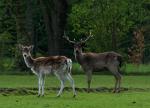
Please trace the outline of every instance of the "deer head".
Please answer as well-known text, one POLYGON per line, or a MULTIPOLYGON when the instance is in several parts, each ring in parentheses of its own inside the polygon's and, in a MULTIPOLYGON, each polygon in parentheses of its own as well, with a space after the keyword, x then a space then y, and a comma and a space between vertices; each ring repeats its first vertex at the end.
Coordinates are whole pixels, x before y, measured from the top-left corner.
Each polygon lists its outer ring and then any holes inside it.
POLYGON ((30 51, 31 52, 33 48, 33 45, 27 46, 19 45, 20 50, 21 49, 23 57, 25 57, 25 58, 29 56, 31 56, 31 55, 30 51))
POLYGON ((64 31, 64 36, 63 36, 66 40, 74 45, 74 52, 77 53, 82 53, 82 49, 86 42, 88 40, 92 37, 94 36, 91 34, 91 31, 89 35, 86 39, 81 39, 78 41, 77 41, 74 39, 73 41, 68 38, 70 37, 66 36, 66 33, 64 31))

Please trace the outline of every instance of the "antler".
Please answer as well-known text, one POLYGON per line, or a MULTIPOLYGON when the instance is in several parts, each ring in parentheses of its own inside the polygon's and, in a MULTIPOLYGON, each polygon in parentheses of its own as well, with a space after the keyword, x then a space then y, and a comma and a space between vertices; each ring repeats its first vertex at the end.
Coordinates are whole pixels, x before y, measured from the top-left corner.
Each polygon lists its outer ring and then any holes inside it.
POLYGON ((74 38, 74 41, 71 41, 68 36, 67 37, 65 32, 64 30, 64 34, 63 38, 64 38, 71 43, 75 44, 76 43, 74 38))
POLYGON ((92 32, 91 34, 91 30, 90 33, 88 37, 84 40, 81 39, 80 42, 83 43, 84 43, 92 37, 93 37, 92 32))

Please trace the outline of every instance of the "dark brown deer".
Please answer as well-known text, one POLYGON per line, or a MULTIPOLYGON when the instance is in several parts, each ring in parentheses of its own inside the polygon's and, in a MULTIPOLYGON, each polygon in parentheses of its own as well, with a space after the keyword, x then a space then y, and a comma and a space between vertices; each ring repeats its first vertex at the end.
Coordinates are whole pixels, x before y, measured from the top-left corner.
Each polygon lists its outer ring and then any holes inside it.
POLYGON ((74 45, 74 52, 75 58, 79 64, 80 64, 87 76, 88 90, 89 93, 90 91, 90 86, 92 78, 92 72, 96 71, 100 71, 105 68, 106 69, 108 69, 114 76, 116 80, 115 85, 113 92, 115 93, 120 92, 121 75, 119 72, 119 68, 121 67, 122 61, 122 57, 121 55, 117 53, 112 51, 113 52, 96 53, 89 52, 85 53, 82 52, 82 48, 86 41, 90 39, 92 36, 90 32, 90 34, 86 39, 82 40, 82 39, 79 41, 75 41, 75 38, 74 41, 71 41, 68 36, 67 37, 65 33, 64 34, 64 38, 68 41, 74 45))

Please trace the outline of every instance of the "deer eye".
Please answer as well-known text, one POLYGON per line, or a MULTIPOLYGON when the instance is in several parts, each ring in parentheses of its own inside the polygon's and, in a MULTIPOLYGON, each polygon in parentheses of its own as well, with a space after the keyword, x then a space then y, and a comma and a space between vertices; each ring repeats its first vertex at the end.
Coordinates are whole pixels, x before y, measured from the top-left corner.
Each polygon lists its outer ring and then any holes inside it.
POLYGON ((74 48, 78 47, 76 46, 78 45, 74 45, 74 48))

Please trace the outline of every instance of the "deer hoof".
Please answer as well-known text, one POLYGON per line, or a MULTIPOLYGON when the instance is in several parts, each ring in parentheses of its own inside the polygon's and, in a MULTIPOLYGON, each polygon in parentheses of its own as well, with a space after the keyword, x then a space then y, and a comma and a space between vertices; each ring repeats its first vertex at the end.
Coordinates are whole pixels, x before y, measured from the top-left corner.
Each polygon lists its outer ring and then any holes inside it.
POLYGON ((73 97, 74 99, 76 96, 76 94, 74 94, 73 97))
POLYGON ((120 93, 120 90, 116 90, 116 93, 120 93))
POLYGON ((41 97, 44 97, 44 94, 42 94, 41 97))
POLYGON ((88 88, 87 93, 90 93, 90 89, 89 90, 88 88))
POLYGON ((40 97, 41 95, 39 93, 37 97, 40 97))
POLYGON ((111 92, 116 93, 120 93, 120 90, 116 89, 118 90, 115 89, 111 92))
POLYGON ((112 93, 116 93, 116 89, 114 89, 113 91, 112 89, 112 93))
POLYGON ((57 95, 57 98, 61 97, 59 96, 61 95, 57 95))

